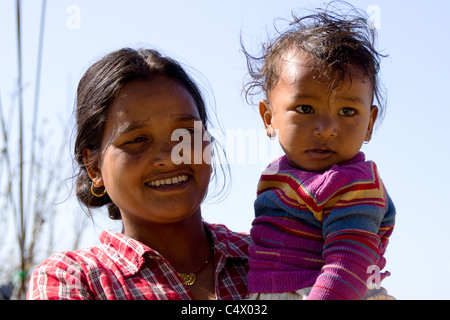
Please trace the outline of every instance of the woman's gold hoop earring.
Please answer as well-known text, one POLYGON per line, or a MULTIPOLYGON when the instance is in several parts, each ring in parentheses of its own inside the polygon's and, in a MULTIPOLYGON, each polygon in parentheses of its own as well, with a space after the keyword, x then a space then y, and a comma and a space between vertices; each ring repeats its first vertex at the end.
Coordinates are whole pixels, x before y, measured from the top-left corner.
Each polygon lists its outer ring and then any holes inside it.
POLYGON ((94 185, 92 181, 91 186, 91 192, 94 196, 99 198, 104 196, 106 193, 106 189, 105 187, 104 191, 100 194, 95 193, 94 189, 94 185))

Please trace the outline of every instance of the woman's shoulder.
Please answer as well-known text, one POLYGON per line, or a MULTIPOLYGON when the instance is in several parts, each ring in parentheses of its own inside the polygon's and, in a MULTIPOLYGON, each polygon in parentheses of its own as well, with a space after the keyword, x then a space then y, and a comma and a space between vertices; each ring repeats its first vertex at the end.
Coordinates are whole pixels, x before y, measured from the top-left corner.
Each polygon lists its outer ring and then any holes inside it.
POLYGON ((102 256, 100 247, 90 247, 88 248, 70 251, 62 251, 54 253, 38 265, 33 274, 42 273, 46 273, 46 274, 59 272, 63 271, 68 272, 73 272, 84 273, 89 270, 94 266, 98 266, 102 256))
POLYGON ((100 248, 96 247, 92 247, 80 250, 56 252, 46 259, 35 268, 30 278, 27 299, 33 300, 74 299, 92 299, 89 289, 89 285, 90 273, 94 272, 98 269, 99 253, 100 248))
POLYGON ((76 270, 80 272, 91 270, 103 265, 107 264, 110 259, 107 248, 105 247, 104 238, 107 237, 108 231, 103 231, 100 235, 100 244, 80 249, 55 252, 37 266, 36 270, 50 270, 54 269, 63 270, 76 270))
POLYGON ((138 254, 132 252, 124 245, 114 248, 108 243, 108 238, 114 237, 114 232, 103 231, 100 236, 100 245, 72 251, 62 251, 52 254, 35 268, 30 278, 30 283, 28 299, 92 299, 92 292, 102 277, 107 277, 114 278, 121 274, 125 276, 132 273, 139 268, 142 259, 139 259, 138 254), (62 288, 70 288, 70 290, 62 291, 62 288), (123 250, 124 254, 120 255, 123 250))

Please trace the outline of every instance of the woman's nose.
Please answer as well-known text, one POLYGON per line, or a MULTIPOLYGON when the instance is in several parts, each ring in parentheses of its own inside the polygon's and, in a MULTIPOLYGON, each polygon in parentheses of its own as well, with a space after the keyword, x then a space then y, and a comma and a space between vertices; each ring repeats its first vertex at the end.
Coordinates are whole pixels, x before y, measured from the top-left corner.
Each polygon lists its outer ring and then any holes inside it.
POLYGON ((154 145, 153 148, 154 152, 153 150, 152 161, 154 166, 159 166, 157 167, 166 166, 171 166, 175 164, 174 160, 172 155, 173 143, 169 142, 161 142, 157 144, 159 145, 154 145))
POLYGON ((337 133, 336 122, 331 115, 321 115, 317 120, 316 127, 314 131, 314 133, 317 137, 326 138, 331 138, 337 136, 337 133))

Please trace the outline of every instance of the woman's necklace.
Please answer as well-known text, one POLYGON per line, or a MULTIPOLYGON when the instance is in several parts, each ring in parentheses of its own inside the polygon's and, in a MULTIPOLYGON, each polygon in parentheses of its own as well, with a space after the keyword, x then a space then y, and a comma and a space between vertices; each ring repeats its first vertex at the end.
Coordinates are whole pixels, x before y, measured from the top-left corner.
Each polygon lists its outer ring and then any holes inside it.
POLYGON ((195 282, 197 278, 197 276, 209 263, 209 261, 207 260, 197 268, 194 272, 188 274, 178 273, 177 271, 177 273, 183 281, 187 286, 192 286, 195 282))

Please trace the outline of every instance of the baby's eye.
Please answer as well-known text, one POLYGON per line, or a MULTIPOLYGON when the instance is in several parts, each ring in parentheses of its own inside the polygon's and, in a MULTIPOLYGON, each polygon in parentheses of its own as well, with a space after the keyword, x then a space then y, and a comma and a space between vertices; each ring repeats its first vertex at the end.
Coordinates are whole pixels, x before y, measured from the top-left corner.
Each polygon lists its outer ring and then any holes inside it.
POLYGON ((314 110, 312 106, 306 105, 301 105, 296 107, 297 112, 301 113, 302 114, 313 114, 314 112, 314 110))
POLYGON ((357 111, 353 108, 347 107, 342 108, 339 112, 339 115, 349 117, 353 116, 356 112, 357 111))

